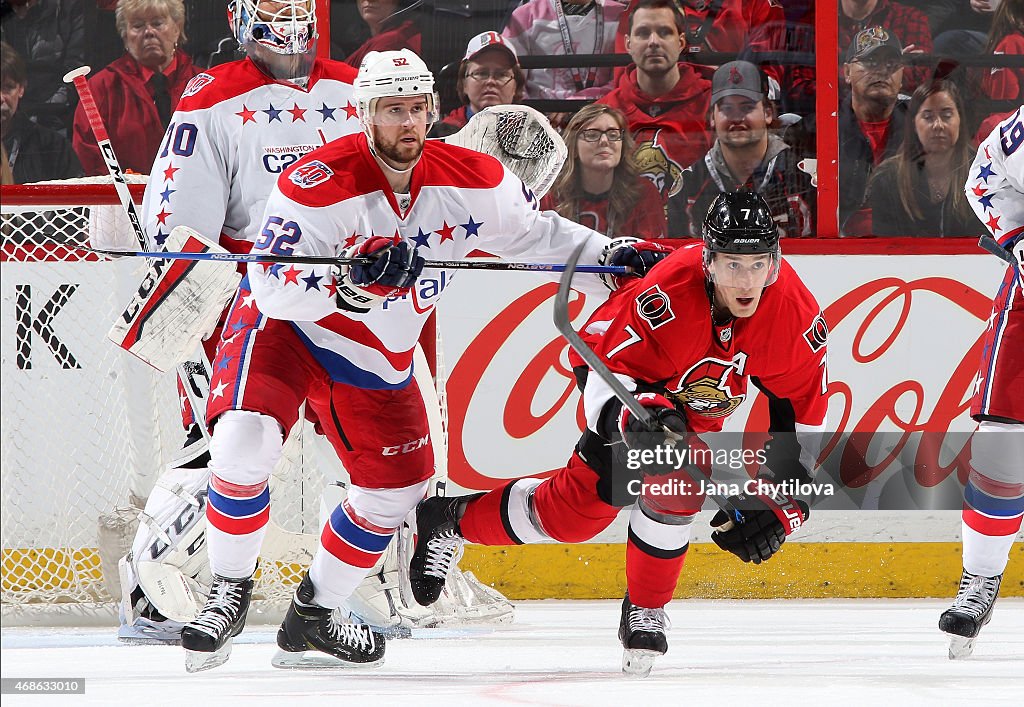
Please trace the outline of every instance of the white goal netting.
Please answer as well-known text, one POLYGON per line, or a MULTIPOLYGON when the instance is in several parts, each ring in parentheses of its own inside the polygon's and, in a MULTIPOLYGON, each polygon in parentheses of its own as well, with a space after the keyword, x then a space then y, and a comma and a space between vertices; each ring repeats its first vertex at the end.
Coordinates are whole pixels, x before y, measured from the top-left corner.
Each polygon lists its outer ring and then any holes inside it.
MULTIPOLYGON (((135 519, 131 499, 145 499, 167 461, 179 450, 184 439, 174 373, 159 374, 104 338, 140 281, 146 262, 137 258, 109 259, 74 250, 86 242, 91 228, 114 228, 123 217, 110 185, 71 185, 34 188, 39 194, 26 195, 5 191, 0 215, 2 300, 2 515, 2 599, 4 623, 89 622, 91 615, 113 620, 119 591, 115 565, 100 556, 98 535, 135 519)), ((320 529, 320 497, 325 484, 344 477, 339 463, 308 426, 292 433, 273 481, 272 526, 260 563, 255 600, 286 601, 308 563, 320 529)))

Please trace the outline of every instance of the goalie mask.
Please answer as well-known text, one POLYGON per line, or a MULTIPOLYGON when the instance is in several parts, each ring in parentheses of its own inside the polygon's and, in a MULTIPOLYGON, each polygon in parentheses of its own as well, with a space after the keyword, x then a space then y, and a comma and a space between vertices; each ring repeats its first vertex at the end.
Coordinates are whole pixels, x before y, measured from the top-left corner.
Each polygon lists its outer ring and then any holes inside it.
POLYGON ((764 278, 763 287, 774 283, 779 273, 781 252, 778 229, 767 203, 761 195, 747 190, 735 192, 723 192, 716 197, 709 209, 702 228, 703 242, 703 262, 706 275, 713 283, 729 287, 745 286, 749 281, 764 278), (768 258, 729 259, 720 265, 714 261, 717 254, 748 256, 768 255, 768 258))
POLYGON ((354 97, 357 102, 357 115, 372 151, 376 154, 373 125, 380 123, 386 118, 377 114, 376 107, 380 97, 408 97, 422 95, 427 99, 427 128, 439 119, 439 101, 434 90, 434 77, 422 59, 408 48, 396 51, 369 52, 362 61, 354 85, 354 97))
POLYGON ((239 45, 264 72, 276 79, 293 80, 308 76, 314 58, 317 34, 316 27, 315 0, 231 0, 227 7, 228 23, 239 45))

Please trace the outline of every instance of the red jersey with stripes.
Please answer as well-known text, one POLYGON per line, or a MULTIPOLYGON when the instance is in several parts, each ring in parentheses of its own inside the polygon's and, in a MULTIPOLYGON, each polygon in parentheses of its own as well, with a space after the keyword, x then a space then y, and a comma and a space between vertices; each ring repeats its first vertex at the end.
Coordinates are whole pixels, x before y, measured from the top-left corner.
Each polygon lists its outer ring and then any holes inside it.
POLYGON ((152 244, 159 246, 177 224, 191 227, 233 252, 247 252, 258 235, 266 199, 281 173, 306 153, 337 138, 361 130, 351 90, 357 71, 343 62, 315 60, 306 87, 275 80, 262 72, 249 58, 211 68, 197 75, 187 86, 169 124, 152 169, 140 217, 152 244))
MULTIPOLYGON (((581 334, 630 391, 642 383, 645 390, 657 390, 673 401, 695 433, 721 431, 724 420, 745 401, 749 380, 768 395, 791 403, 797 437, 810 440, 824 429, 826 410, 826 362, 827 328, 818 303, 789 264, 783 261, 777 281, 765 288, 754 316, 733 319, 721 325, 713 324, 699 244, 678 249, 651 270, 643 279, 629 284, 596 310, 581 334)), ((590 427, 595 430, 600 411, 612 395, 610 388, 594 374, 588 377, 583 402, 590 427)))
MULTIPOLYGON (((969 202, 979 218, 1002 246, 1019 257, 1024 244, 1024 104, 1008 118, 1000 123, 980 145, 965 187, 969 202)), ((995 298, 985 337, 981 364, 973 385, 972 416, 1001 418, 1024 422, 1024 327, 1024 296, 1018 268, 1008 267, 995 298)))
MULTIPOLYGON (((587 243, 580 262, 596 265, 608 238, 551 212, 540 212, 536 196, 494 157, 429 139, 412 173, 409 206, 403 211, 382 170, 369 150, 364 134, 345 137, 303 158, 283 175, 268 200, 262 233, 253 251, 275 254, 333 256, 373 235, 404 239, 428 260, 459 260, 479 249, 503 258, 534 262, 563 263, 580 243, 587 243)), ((423 325, 454 277, 455 270, 427 269, 409 293, 361 315, 336 308, 336 285, 331 266, 269 265, 250 268, 248 277, 259 310, 271 318, 291 321, 300 338, 333 380, 359 387, 377 389, 405 387, 411 378, 413 352, 423 325)), ((602 298, 607 292, 596 275, 579 275, 573 285, 602 298)))

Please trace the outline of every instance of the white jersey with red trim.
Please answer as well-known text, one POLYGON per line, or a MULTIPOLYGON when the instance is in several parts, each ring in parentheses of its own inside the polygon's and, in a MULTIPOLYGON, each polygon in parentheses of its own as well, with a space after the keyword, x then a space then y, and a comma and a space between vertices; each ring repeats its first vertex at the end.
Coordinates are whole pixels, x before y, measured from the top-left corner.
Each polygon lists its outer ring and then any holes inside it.
POLYGON ((1000 244, 1010 250, 1024 235, 1024 104, 999 124, 979 146, 965 189, 970 203, 976 214, 1000 244))
MULTIPOLYGON (((588 243, 579 262, 596 265, 609 238, 549 211, 540 211, 537 197, 494 157, 429 139, 412 172, 408 207, 403 214, 380 166, 370 152, 364 134, 345 137, 303 158, 280 178, 267 203, 263 232, 252 251, 273 254, 333 256, 371 236, 395 236, 411 244, 426 260, 459 260, 478 249, 503 258, 533 262, 565 262, 580 243, 588 243)), ((260 311, 270 317, 292 322, 301 339, 334 380, 368 389, 402 388, 411 380, 413 351, 425 321, 454 276, 455 270, 426 269, 408 295, 390 300, 363 315, 337 309, 335 277, 330 266, 264 265, 249 267, 248 281, 260 311)), ((580 275, 573 282, 580 290, 603 298, 608 292, 596 275, 580 275)))
POLYGON ((357 70, 339 61, 315 60, 306 88, 275 80, 261 71, 249 58, 210 68, 194 77, 185 90, 172 117, 152 169, 140 216, 152 244, 160 246, 176 225, 187 225, 233 252, 247 252, 259 233, 266 199, 281 173, 305 154, 337 138, 361 130, 351 92, 357 70))

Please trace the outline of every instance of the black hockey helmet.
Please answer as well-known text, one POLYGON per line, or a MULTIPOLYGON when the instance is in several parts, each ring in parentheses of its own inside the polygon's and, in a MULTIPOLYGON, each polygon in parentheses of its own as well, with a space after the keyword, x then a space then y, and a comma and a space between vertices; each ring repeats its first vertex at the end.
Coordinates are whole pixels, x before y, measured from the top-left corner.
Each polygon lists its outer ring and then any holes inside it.
POLYGON ((733 192, 722 192, 713 201, 704 220, 702 231, 704 246, 703 250, 705 271, 710 279, 715 280, 711 263, 716 253, 742 255, 771 254, 771 270, 765 286, 774 282, 778 274, 781 252, 778 229, 767 203, 760 194, 747 190, 733 192))

